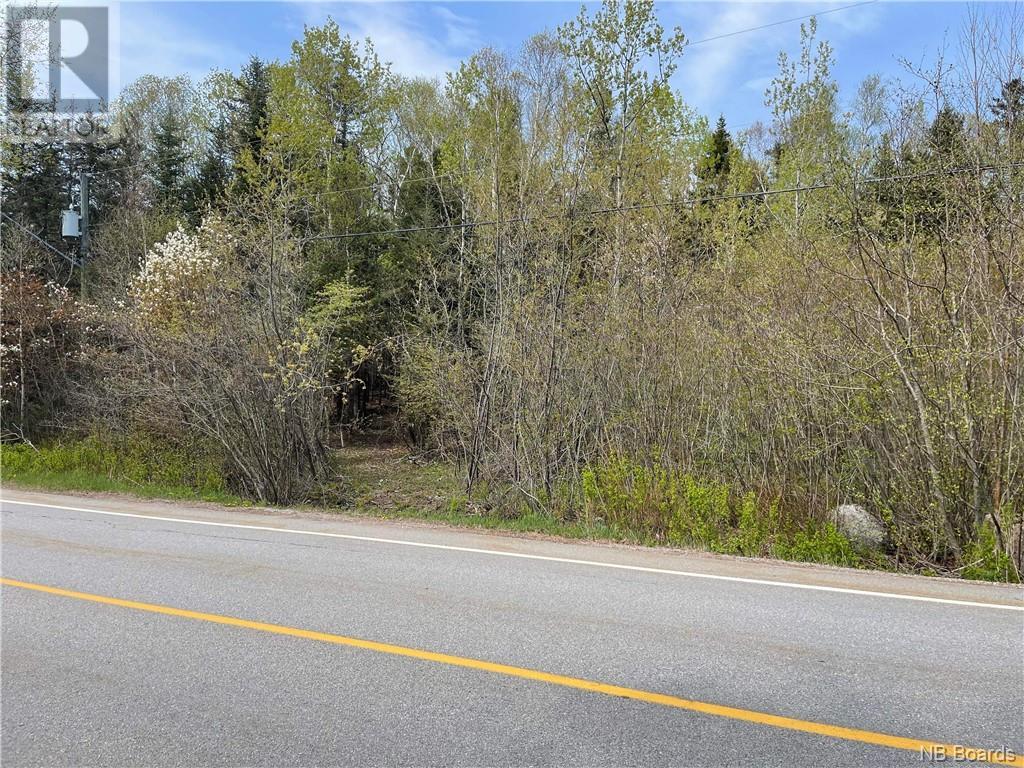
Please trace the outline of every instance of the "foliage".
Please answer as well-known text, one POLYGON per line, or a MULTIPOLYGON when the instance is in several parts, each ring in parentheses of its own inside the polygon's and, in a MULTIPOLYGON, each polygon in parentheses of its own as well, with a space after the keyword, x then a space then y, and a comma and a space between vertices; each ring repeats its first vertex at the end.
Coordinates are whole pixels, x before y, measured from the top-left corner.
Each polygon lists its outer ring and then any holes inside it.
POLYGON ((0 327, 0 441, 38 437, 53 431, 59 420, 66 417, 72 390, 82 371, 80 353, 89 333, 87 312, 73 298, 67 288, 52 281, 44 281, 32 266, 33 244, 17 234, 5 232, 3 269, 0 273, 0 306, 3 310, 0 327))
POLYGON ((59 440, 36 447, 25 444, 0 444, 0 471, 4 482, 56 490, 77 489, 113 491, 117 490, 146 495, 181 497, 197 496, 212 501, 228 502, 237 499, 228 492, 217 451, 208 444, 176 445, 163 436, 134 433, 126 435, 95 432, 77 440, 59 440))
POLYGON ((738 494, 726 484, 697 478, 688 473, 655 463, 646 464, 616 454, 598 466, 587 467, 582 473, 583 520, 631 532, 644 540, 700 548, 723 553, 801 560, 853 566, 863 561, 849 541, 831 524, 808 519, 801 522, 781 513, 778 498, 767 502, 759 501, 754 493, 738 494))
POLYGON ((258 500, 280 503, 302 499, 328 471, 325 447, 328 341, 346 307, 338 306, 319 325, 303 321, 304 284, 294 259, 299 245, 279 219, 278 199, 250 198, 245 231, 238 227, 236 218, 209 218, 193 233, 179 228, 152 249, 128 287, 115 331, 128 346, 128 353, 108 357, 100 364, 117 371, 96 407, 102 409, 112 402, 133 408, 138 422, 170 428, 179 423, 186 435, 211 441, 219 446, 231 487, 258 500), (263 226, 254 226, 252 214, 262 202, 263 226))
MULTIPOLYGON (((514 51, 479 50, 441 81, 398 78, 367 41, 353 41, 334 20, 306 28, 285 61, 250 60, 239 73, 214 72, 204 81, 147 77, 129 87, 114 110, 120 121, 141 123, 112 147, 4 146, 5 210, 50 241, 80 166, 95 170, 93 261, 84 273, 55 253, 22 258, 4 282, 30 288, 20 332, 61 339, 63 358, 37 349, 16 366, 33 382, 18 437, 34 441, 73 412, 82 421, 217 445, 230 486, 254 498, 279 501, 316 496, 329 471, 327 434, 346 438, 375 413, 396 418, 395 430, 461 474, 464 513, 483 503, 501 517, 587 522, 641 538, 741 554, 1017 577, 1022 567, 1024 295, 1018 229, 1024 192, 1021 75, 1015 63, 1020 21, 996 16, 966 30, 959 61, 941 61, 894 84, 868 77, 855 95, 841 93, 833 76, 835 53, 809 21, 764 94, 771 121, 742 130, 696 115, 669 85, 681 57, 706 55, 660 22, 652 0, 608 0, 514 51), (891 531, 891 552, 857 553, 826 518, 847 501, 862 504, 891 531), (87 333, 63 315, 51 324, 48 283, 79 288, 82 274, 92 302, 87 333)), ((5 351, 15 325, 5 313, 5 351)))
POLYGON ((979 534, 964 554, 965 567, 961 571, 962 578, 989 581, 1005 581, 1017 583, 1022 579, 1011 558, 1000 544, 997 538, 994 527, 989 523, 981 527, 979 534))

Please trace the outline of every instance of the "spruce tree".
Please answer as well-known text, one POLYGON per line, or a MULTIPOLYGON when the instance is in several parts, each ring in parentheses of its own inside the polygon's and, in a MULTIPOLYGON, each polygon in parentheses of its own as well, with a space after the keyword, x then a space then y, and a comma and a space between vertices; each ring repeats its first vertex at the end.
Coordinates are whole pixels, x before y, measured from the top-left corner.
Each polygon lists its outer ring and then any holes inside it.
POLYGON ((730 170, 730 155, 732 148, 731 136, 727 130, 724 116, 720 116, 717 122, 716 129, 711 135, 708 147, 704 155, 699 171, 700 177, 707 182, 719 181, 728 175, 730 170))
POLYGON ((196 199, 212 205, 222 196, 230 180, 231 170, 229 162, 230 148, 229 127, 225 120, 221 119, 211 127, 206 153, 200 166, 196 184, 196 199))
POLYGON ((182 192, 186 187, 186 153, 184 147, 183 133, 180 121, 173 111, 169 110, 161 116, 154 137, 153 177, 160 200, 167 205, 182 208, 182 192))
POLYGON ((1002 84, 1000 95, 992 100, 990 108, 994 116, 1006 129, 1010 130, 1019 125, 1021 120, 1024 116, 1024 81, 1020 78, 1014 78, 1002 84))
POLYGON ((269 69, 267 65, 254 55, 244 67, 236 80, 237 92, 230 102, 231 118, 231 131, 237 163, 247 152, 258 162, 262 154, 262 148, 269 119, 269 109, 268 105, 271 88, 269 69))

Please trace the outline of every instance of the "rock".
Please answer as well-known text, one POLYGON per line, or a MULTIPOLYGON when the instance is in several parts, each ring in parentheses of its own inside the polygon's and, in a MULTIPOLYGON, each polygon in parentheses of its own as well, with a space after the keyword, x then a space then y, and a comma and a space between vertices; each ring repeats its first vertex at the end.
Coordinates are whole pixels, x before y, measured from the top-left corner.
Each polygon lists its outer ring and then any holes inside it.
POLYGON ((856 504, 842 504, 833 511, 833 520, 839 530, 847 536, 855 546, 871 549, 883 549, 887 540, 887 529, 863 507, 856 504))

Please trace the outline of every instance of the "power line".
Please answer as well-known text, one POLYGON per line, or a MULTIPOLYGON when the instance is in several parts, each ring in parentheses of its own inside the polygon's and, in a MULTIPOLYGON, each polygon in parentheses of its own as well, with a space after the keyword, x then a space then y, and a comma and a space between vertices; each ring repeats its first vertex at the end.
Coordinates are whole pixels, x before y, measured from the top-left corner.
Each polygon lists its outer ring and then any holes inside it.
POLYGON ((866 0, 865 2, 861 2, 791 18, 768 23, 757 26, 725 33, 685 43, 685 48, 709 42, 769 28, 829 14, 858 7, 875 4, 880 0, 866 0))
POLYGON ((449 173, 440 174, 410 178, 383 181, 361 186, 337 190, 329 190, 305 196, 307 198, 317 198, 370 189, 374 189, 394 184, 401 185, 425 181, 437 180, 453 176, 455 174, 449 173))
POLYGON ((22 224, 8 214, 0 212, 0 216, 24 231, 31 237, 43 246, 69 262, 73 266, 80 266, 80 264, 68 255, 51 244, 39 236, 28 227, 22 224))
MULTIPOLYGON (((868 5, 876 4, 880 0, 866 0, 860 2, 755 26, 708 37, 693 41, 687 41, 684 47, 689 47, 778 26, 868 5)), ((309 196, 316 198, 375 188, 385 185, 390 182, 380 182, 373 184, 340 190, 331 190, 309 196)), ((144 161, 134 164, 90 172, 91 176, 102 175, 149 166, 149 162, 144 161)), ((248 141, 242 142, 243 146, 255 146, 268 143, 272 137, 268 135, 253 138, 248 141)), ((422 177, 418 179, 404 179, 400 183, 411 183, 417 181, 438 178, 442 178, 453 174, 445 174, 438 176, 422 177)))
MULTIPOLYGON (((308 240, 336 240, 367 236, 381 236, 434 231, 471 229, 476 227, 521 224, 540 221, 560 219, 568 215, 575 217, 586 217, 614 213, 625 213, 633 211, 685 206, 718 201, 773 197, 781 195, 841 187, 837 182, 821 182, 820 183, 769 190, 724 194, 682 199, 676 201, 644 203, 626 206, 598 208, 569 214, 561 213, 503 219, 497 219, 417 227, 409 227, 386 230, 375 230, 314 236, 308 240)), ((857 179, 853 180, 853 186, 875 184, 890 181, 908 181, 939 176, 949 176, 1024 167, 1024 162, 977 166, 857 179)))

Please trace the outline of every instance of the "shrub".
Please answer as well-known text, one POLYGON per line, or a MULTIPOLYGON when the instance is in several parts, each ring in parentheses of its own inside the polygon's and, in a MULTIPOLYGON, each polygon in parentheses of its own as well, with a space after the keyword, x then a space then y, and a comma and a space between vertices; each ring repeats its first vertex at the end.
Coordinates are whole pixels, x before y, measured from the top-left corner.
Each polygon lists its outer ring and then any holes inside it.
POLYGON ((1019 582, 1020 578, 1009 555, 999 547, 994 529, 989 523, 980 527, 977 537, 964 552, 965 566, 962 571, 962 578, 989 581, 1019 582))
POLYGON ((175 445, 162 438, 142 433, 116 435, 93 433, 80 440, 58 441, 34 448, 26 444, 5 444, 0 447, 0 471, 4 480, 59 487, 84 486, 92 490, 156 490, 218 498, 228 496, 228 488, 222 469, 222 460, 212 445, 202 443, 175 445))
POLYGON ((765 504, 754 492, 737 493, 727 484, 698 478, 681 470, 637 462, 622 456, 614 456, 602 464, 585 468, 581 478, 584 511, 587 521, 626 531, 639 539, 660 541, 679 546, 693 546, 717 552, 750 556, 768 556, 849 566, 859 565, 863 560, 848 539, 832 525, 808 519, 800 525, 784 518, 777 498, 765 504))
POLYGON ((776 543, 773 554, 780 559, 821 563, 852 567, 861 564, 861 559, 850 541, 831 522, 819 526, 797 531, 790 537, 781 539, 776 543))

